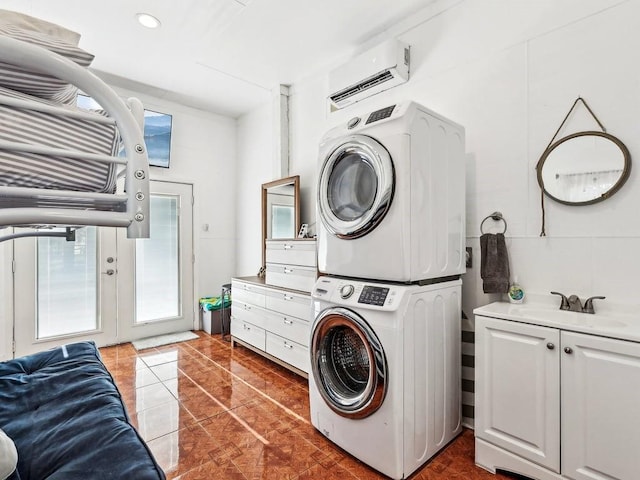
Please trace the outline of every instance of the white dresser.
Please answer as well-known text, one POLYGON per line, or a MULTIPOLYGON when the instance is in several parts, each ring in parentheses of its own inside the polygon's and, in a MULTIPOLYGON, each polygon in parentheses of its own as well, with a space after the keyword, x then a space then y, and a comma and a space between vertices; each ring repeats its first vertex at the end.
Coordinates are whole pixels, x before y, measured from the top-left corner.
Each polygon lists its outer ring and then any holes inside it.
POLYGON ((310 369, 309 350, 309 340, 311 325, 311 299, 308 293, 265 284, 264 280, 257 277, 232 278, 231 345, 241 344, 261 354, 303 376, 307 377, 310 369))
POLYGON ((266 274, 264 279, 256 277, 232 278, 231 345, 241 344, 261 354, 303 376, 307 377, 310 369, 309 344, 312 319, 310 292, 317 278, 316 257, 316 239, 297 239, 293 240, 266 240, 266 274))

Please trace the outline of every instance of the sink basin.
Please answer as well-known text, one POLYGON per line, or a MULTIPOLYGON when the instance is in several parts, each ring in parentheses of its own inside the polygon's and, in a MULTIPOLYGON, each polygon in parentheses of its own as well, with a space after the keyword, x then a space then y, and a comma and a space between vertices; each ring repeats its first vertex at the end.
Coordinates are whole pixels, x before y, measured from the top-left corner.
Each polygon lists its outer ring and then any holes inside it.
POLYGON ((512 310, 512 314, 519 315, 525 318, 533 319, 537 319, 569 325, 589 327, 610 327, 614 328, 627 327, 627 323, 611 316, 600 314, 591 314, 546 308, 526 307, 517 307, 512 310))

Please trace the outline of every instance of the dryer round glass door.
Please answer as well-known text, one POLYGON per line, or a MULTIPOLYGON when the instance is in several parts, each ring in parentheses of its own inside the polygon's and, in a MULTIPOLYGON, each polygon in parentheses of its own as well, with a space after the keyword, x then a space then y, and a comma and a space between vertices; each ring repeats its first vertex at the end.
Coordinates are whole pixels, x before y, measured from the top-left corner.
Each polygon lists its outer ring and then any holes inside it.
POLYGON ((344 239, 358 238, 373 230, 384 217, 391 204, 394 188, 394 172, 393 163, 387 150, 373 138, 362 135, 353 135, 338 143, 326 158, 320 171, 318 190, 318 203, 321 220, 330 233, 344 239))
POLYGON ((387 387, 387 363, 382 346, 375 334, 364 319, 354 312, 344 308, 334 307, 321 312, 314 322, 310 349, 312 369, 312 374, 320 394, 331 409, 339 415, 349 418, 365 418, 380 408, 386 395, 387 387))

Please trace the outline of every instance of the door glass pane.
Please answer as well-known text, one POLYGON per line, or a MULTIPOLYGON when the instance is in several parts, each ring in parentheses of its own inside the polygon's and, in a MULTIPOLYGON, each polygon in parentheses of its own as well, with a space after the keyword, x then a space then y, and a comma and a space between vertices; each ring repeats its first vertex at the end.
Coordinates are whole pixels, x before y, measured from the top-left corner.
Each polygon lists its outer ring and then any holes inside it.
POLYGON ((90 331, 98 329, 97 264, 96 227, 86 227, 75 230, 76 239, 73 243, 59 237, 39 237, 37 241, 37 322, 36 335, 37 339, 90 331))
POLYGON ((376 173, 370 162, 364 157, 356 153, 348 153, 336 162, 328 180, 328 203, 334 215, 342 221, 354 221, 366 214, 373 206, 378 186, 376 173))
POLYGON ((136 319, 136 323, 142 323, 176 317, 180 315, 179 241, 179 196, 157 195, 151 195, 150 202, 151 217, 150 222, 150 239, 136 239, 136 319))

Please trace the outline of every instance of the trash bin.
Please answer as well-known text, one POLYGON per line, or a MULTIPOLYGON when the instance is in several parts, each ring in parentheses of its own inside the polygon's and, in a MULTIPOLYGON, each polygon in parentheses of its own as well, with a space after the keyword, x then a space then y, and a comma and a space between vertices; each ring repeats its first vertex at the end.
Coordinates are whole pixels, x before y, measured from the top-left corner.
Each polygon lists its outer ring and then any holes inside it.
POLYGON ((231 303, 230 295, 224 295, 224 300, 222 300, 223 296, 215 297, 204 297, 199 299, 200 307, 201 323, 204 331, 209 334, 217 334, 222 332, 223 322, 223 314, 229 311, 229 307, 231 303))

